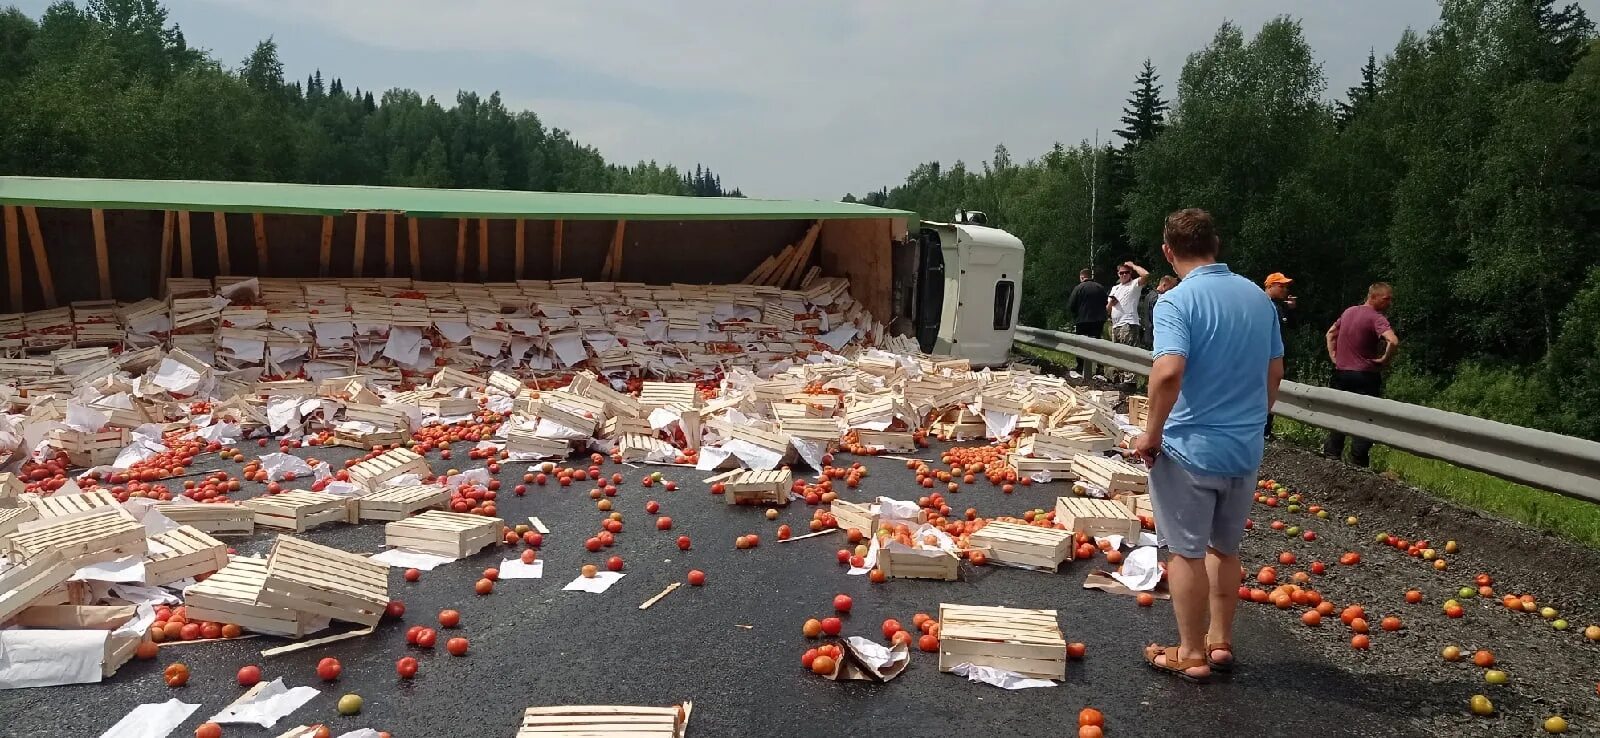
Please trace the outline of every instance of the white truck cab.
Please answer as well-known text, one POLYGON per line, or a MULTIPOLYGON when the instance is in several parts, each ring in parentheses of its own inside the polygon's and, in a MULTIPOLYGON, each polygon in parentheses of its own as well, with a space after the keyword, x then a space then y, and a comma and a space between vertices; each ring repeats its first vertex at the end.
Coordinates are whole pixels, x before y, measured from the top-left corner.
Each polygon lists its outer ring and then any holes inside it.
POLYGON ((960 213, 964 223, 923 222, 920 227, 914 317, 917 340, 925 352, 968 358, 974 366, 997 366, 1006 364, 1019 309, 1025 245, 1006 231, 978 224, 982 214, 960 213))

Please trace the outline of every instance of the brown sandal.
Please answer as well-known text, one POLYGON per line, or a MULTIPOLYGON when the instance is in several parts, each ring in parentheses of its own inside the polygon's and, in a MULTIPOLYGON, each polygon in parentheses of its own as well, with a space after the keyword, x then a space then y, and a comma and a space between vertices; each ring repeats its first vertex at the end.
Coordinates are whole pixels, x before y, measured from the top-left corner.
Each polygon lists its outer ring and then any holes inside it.
POLYGON ((1209 675, 1199 676, 1188 674, 1186 669, 1209 666, 1206 658, 1200 658, 1183 661, 1178 658, 1179 646, 1172 646, 1164 647, 1157 644, 1151 644, 1145 648, 1144 657, 1148 666, 1159 671, 1172 674, 1194 683, 1204 683, 1209 681, 1209 675), (1156 662, 1156 657, 1165 657, 1167 663, 1161 664, 1156 662))
POLYGON ((1233 657, 1233 650, 1230 643, 1223 642, 1207 644, 1206 649, 1206 661, 1213 671, 1217 671, 1228 672, 1232 670, 1236 662, 1234 658, 1230 658, 1227 662, 1220 662, 1212 659, 1210 654, 1214 651, 1224 651, 1233 657))

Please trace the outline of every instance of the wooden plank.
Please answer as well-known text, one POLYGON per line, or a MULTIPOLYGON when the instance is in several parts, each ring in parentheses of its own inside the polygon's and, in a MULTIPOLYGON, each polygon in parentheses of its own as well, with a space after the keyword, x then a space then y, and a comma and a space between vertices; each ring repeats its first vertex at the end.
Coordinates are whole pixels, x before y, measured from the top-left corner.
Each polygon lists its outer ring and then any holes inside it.
POLYGON ((231 275, 231 258, 228 244, 225 213, 219 211, 213 213, 213 219, 219 275, 231 275))
POLYGON ((356 212, 356 224, 354 241, 353 276, 362 277, 365 257, 366 239, 366 212, 356 212))
POLYGON ((319 275, 326 278, 329 274, 334 221, 333 216, 324 216, 320 238, 319 275))
POLYGON ((740 280, 739 284, 754 284, 757 277, 763 273, 770 270, 776 260, 774 256, 769 255, 753 270, 744 278, 740 280))
POLYGON ((258 276, 267 276, 270 272, 269 266, 270 262, 264 215, 263 213, 252 213, 252 220, 257 261, 258 276))
POLYGON ((621 271, 623 262, 623 245, 627 220, 619 220, 616 225, 611 245, 610 255, 607 260, 610 265, 610 280, 620 280, 621 271))
POLYGON ((420 260, 420 250, 419 223, 417 219, 407 216, 408 229, 409 249, 412 277, 419 280, 422 275, 420 260))
POLYGON ((47 253, 38 220, 36 207, 26 206, 22 209, 37 274, 46 308, 54 308, 57 304, 55 289, 47 253))
POLYGON ((524 275, 525 261, 525 229, 526 221, 518 218, 515 222, 514 251, 514 265, 513 278, 522 279, 524 275))
POLYGON ((7 267, 10 301, 10 309, 14 312, 22 312, 23 308, 21 251, 20 242, 20 228, 17 218, 17 206, 6 205, 4 211, 7 267))
POLYGON ((552 268, 551 279, 557 279, 561 278, 563 251, 564 220, 555 220, 553 224, 553 235, 552 268))
POLYGON ((458 218, 457 247, 455 265, 455 280, 459 282, 464 281, 465 273, 468 220, 464 218, 458 218))
POLYGON ((112 299, 111 279, 103 209, 93 208, 91 213, 94 235, 94 243, 97 273, 99 278, 99 294, 101 299, 112 299))
POLYGON ((782 288, 788 288, 798 280, 804 266, 809 262, 817 237, 820 232, 820 221, 814 221, 799 244, 796 256, 783 274, 775 281, 775 285, 782 288))
POLYGON ((193 261, 190 216, 189 211, 178 211, 179 240, 180 250, 180 276, 186 278, 193 277, 193 261))
POLYGON ((482 282, 488 282, 489 262, 489 222, 487 218, 479 218, 478 223, 478 279, 482 282))
POLYGON ((157 278, 156 293, 160 294, 171 272, 171 259, 174 236, 175 212, 168 210, 163 212, 163 227, 160 248, 160 263, 157 278))
POLYGON ((656 595, 647 600, 638 607, 639 611, 647 609, 654 604, 676 589, 681 586, 681 582, 673 582, 656 595))
POLYGON ((385 214, 385 276, 393 277, 395 273, 396 231, 396 213, 390 212, 385 214))
POLYGON ((291 653, 331 643, 369 635, 375 631, 373 625, 351 631, 267 649, 260 652, 263 657, 269 657, 291 653))

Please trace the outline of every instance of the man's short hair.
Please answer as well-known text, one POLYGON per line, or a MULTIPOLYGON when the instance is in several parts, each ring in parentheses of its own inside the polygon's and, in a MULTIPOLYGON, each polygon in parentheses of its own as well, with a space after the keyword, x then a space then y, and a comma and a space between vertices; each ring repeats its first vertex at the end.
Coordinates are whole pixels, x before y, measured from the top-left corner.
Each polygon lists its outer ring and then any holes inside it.
POLYGON ((1187 258, 1213 258, 1218 254, 1219 241, 1211 215, 1204 210, 1197 208, 1187 208, 1172 213, 1166 218, 1163 234, 1164 243, 1171 249, 1175 256, 1187 258))
POLYGON ((1092 277, 1092 271, 1086 268, 1079 271, 1079 275, 1081 279, 1088 279, 1092 277))
POLYGON ((1369 299, 1383 295, 1392 293, 1392 289, 1391 285, 1385 282, 1377 282, 1369 285, 1368 296, 1369 299))
POLYGON ((1157 286, 1159 290, 1166 289, 1170 289, 1178 284, 1180 280, 1176 277, 1171 275, 1167 275, 1160 278, 1157 286))

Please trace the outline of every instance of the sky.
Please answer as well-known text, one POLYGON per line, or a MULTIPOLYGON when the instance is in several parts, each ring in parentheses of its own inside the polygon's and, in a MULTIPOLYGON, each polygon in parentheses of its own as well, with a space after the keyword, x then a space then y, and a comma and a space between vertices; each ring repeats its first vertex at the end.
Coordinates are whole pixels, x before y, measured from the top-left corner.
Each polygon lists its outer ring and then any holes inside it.
MULTIPOLYGON (((1301 18, 1307 39, 1324 65, 1330 100, 1356 82, 1370 48, 1383 55, 1408 27, 1423 31, 1438 18, 1434 0, 1123 0, 1094 2, 1070 0, 869 0, 623 2, 519 0, 167 0, 166 5, 188 40, 234 67, 266 36, 276 39, 287 76, 303 79, 316 69, 366 91, 410 87, 449 105, 458 89, 500 92, 508 108, 534 110, 548 125, 566 129, 616 163, 705 164, 750 196, 831 199, 897 184, 920 162, 986 161, 1001 142, 1018 161, 1039 156, 1056 143, 1110 138, 1140 64, 1151 58, 1170 96, 1186 55, 1206 45, 1222 21, 1233 20, 1249 33, 1281 13, 1301 18)), ((37 18, 48 0, 9 0, 37 18)), ((1600 16, 1600 0, 1581 0, 1591 17, 1600 16)))

